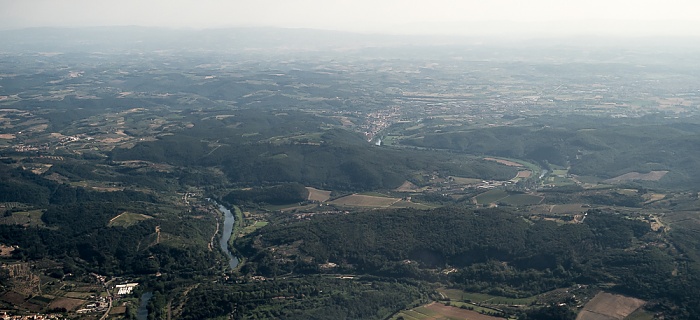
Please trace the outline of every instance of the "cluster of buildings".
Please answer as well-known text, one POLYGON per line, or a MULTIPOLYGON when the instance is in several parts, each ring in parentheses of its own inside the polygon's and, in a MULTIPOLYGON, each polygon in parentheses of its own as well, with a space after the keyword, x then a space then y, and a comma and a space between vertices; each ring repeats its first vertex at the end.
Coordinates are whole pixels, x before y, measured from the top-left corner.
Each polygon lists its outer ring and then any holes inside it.
POLYGON ((124 284, 116 285, 115 288, 117 291, 116 295, 121 296, 131 294, 131 293, 136 286, 138 286, 138 283, 126 283, 128 284, 124 284))
POLYGON ((110 303, 109 298, 103 297, 97 297, 96 300, 90 302, 83 308, 76 310, 76 314, 95 313, 103 313, 107 311, 110 307, 110 303))
POLYGON ((305 219, 309 219, 314 216, 317 215, 339 214, 348 214, 349 212, 350 211, 331 210, 327 210, 329 211, 313 212, 308 212, 296 213, 295 212, 294 217, 299 220, 305 219))
POLYGON ((22 315, 9 315, 5 312, 0 312, 0 320, 34 320, 57 319, 65 319, 64 315, 58 314, 44 314, 22 315))
POLYGON ((30 152, 41 151, 45 151, 49 149, 49 146, 45 144, 36 146, 34 145, 27 145, 21 144, 14 146, 14 148, 13 148, 15 152, 30 152))

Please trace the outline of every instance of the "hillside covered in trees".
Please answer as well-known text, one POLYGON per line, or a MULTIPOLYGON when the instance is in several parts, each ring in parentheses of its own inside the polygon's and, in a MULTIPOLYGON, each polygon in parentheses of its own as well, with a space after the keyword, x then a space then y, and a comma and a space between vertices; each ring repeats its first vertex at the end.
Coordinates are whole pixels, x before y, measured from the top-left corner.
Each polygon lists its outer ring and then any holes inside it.
POLYGON ((697 279, 693 274, 700 261, 688 261, 672 247, 666 246, 665 236, 650 229, 647 223, 614 215, 609 212, 589 211, 584 222, 579 224, 560 224, 550 221, 529 221, 516 213, 498 209, 472 210, 446 207, 439 209, 424 211, 410 209, 359 213, 337 216, 323 216, 304 221, 271 225, 241 239, 235 245, 249 259, 242 272, 272 277, 325 273, 357 273, 396 278, 409 278, 431 282, 443 281, 469 291, 484 292, 505 296, 524 297, 575 284, 609 284, 614 291, 650 299, 664 299, 684 306, 693 314, 700 314, 695 296, 697 279))

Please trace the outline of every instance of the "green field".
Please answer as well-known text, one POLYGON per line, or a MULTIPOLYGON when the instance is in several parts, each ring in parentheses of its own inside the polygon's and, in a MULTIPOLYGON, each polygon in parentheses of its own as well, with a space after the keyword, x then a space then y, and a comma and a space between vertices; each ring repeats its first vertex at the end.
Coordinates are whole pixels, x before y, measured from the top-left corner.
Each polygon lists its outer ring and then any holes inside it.
POLYGON ((128 212, 123 212, 123 213, 115 217, 109 221, 108 226, 113 227, 128 227, 136 224, 141 221, 145 220, 152 219, 152 217, 146 215, 128 212))
POLYGON ((389 198, 390 196, 386 194, 383 193, 370 191, 371 192, 364 192, 358 193, 356 194, 363 195, 379 197, 384 197, 389 198))
POLYGON ((625 320, 651 320, 655 318, 653 313, 648 312, 642 308, 640 308, 625 318, 625 320))
POLYGON ((471 184, 476 184, 481 182, 483 180, 479 179, 472 178, 454 177, 452 177, 454 183, 458 184, 462 184, 466 185, 471 184))
POLYGON ((480 194, 475 197, 477 204, 485 204, 494 203, 509 196, 507 192, 503 190, 497 189, 493 189, 486 192, 480 194))
POLYGON ((382 141, 382 145, 390 146, 395 145, 397 144, 397 140, 400 140, 401 136, 390 135, 385 137, 384 138, 382 141))
POLYGON ((479 306, 473 303, 464 302, 456 301, 451 301, 450 304, 451 306, 458 307, 460 308, 464 306, 465 307, 476 312, 482 313, 486 313, 495 311, 494 309, 486 307, 479 306))
POLYGON ((258 229, 263 227, 269 224, 269 222, 265 221, 256 221, 251 225, 247 226, 241 230, 241 236, 244 235, 254 232, 258 229))
POLYGON ((481 293, 473 293, 455 289, 439 289, 437 290, 452 301, 468 301, 473 303, 477 303, 491 305, 528 305, 537 300, 535 296, 524 298, 513 298, 497 296, 481 293))
POLYGON ((514 194, 500 200, 500 201, 509 205, 518 206, 532 205, 539 204, 545 197, 531 195, 527 194, 514 194))
POLYGON ((433 206, 421 203, 404 201, 399 201, 391 205, 391 208, 407 208, 426 209, 433 209, 439 207, 438 205, 433 206))
POLYGON ((552 175, 562 176, 566 176, 568 174, 568 170, 553 170, 552 173, 552 175))
POLYGON ((483 204, 496 203, 501 202, 508 205, 517 206, 521 206, 538 204, 542 201, 543 197, 526 194, 510 194, 503 190, 497 189, 493 189, 478 195, 475 198, 478 204, 483 204))
POLYGON ((15 212, 8 215, 0 217, 0 224, 14 225, 37 226, 44 226, 44 223, 41 218, 43 214, 43 210, 32 210, 30 211, 25 211, 15 212))
POLYGON ((577 184, 574 181, 568 178, 557 176, 551 176, 546 179, 548 184, 552 184, 556 186, 560 186, 571 185, 577 184))
POLYGON ((399 319, 399 317, 403 317, 405 319, 427 319, 432 318, 438 315, 438 314, 434 312, 423 307, 418 307, 416 308, 402 311, 391 319, 399 319))

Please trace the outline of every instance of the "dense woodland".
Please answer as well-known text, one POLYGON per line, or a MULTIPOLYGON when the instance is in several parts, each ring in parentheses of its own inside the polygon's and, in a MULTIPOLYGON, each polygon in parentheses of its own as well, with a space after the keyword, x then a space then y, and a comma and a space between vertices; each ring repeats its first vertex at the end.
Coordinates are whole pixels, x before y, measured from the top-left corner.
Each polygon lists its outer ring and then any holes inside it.
POLYGON ((190 299, 182 314, 182 319, 197 319, 214 318, 230 314, 239 319, 373 319, 385 318, 407 305, 413 305, 421 301, 429 301, 426 292, 430 291, 429 285, 414 281, 396 281, 373 277, 358 279, 340 279, 332 277, 310 276, 302 278, 240 283, 230 286, 215 284, 203 284, 193 291, 190 299))
POLYGON ((307 201, 309 192, 304 185, 296 183, 290 183, 269 187, 261 187, 249 189, 234 190, 225 196, 223 200, 231 204, 239 205, 266 204, 279 205, 303 202, 307 201))
MULTIPOLYGON (((409 145, 439 149, 448 149, 473 154, 494 155, 535 161, 547 167, 549 163, 560 166, 570 166, 570 173, 585 176, 594 176, 603 179, 612 178, 633 171, 644 173, 656 170, 666 170, 671 172, 658 182, 647 182, 647 186, 697 189, 694 173, 700 164, 698 151, 700 126, 695 118, 667 119, 660 115, 654 115, 639 119, 601 119, 593 117, 572 116, 555 119, 545 117, 538 119, 528 119, 523 121, 532 121, 533 125, 515 126, 504 126, 492 128, 443 128, 440 133, 428 133, 406 138, 403 143, 409 145)), ((431 125, 435 125, 440 120, 430 120, 431 125)))
POLYGON ((243 110, 240 116, 218 120, 207 120, 202 123, 196 123, 192 129, 182 130, 173 135, 164 136, 153 142, 142 142, 129 149, 113 149, 110 160, 143 160, 183 166, 219 166, 226 174, 229 181, 244 186, 252 186, 294 182, 310 186, 335 190, 371 190, 385 188, 396 188, 418 171, 448 173, 452 175, 487 179, 511 179, 517 171, 510 167, 472 157, 425 150, 397 150, 378 148, 368 143, 358 134, 340 129, 323 130, 324 123, 307 114, 289 111, 282 116, 264 112, 251 115, 249 110, 243 110), (277 130, 298 130, 298 138, 277 140, 272 138, 277 134, 277 130), (217 141, 215 146, 205 141, 217 141), (251 130, 257 134, 244 135, 251 130))
POLYGON ((661 244, 662 235, 651 230, 646 222, 627 219, 609 212, 589 211, 584 223, 563 225, 548 221, 527 222, 519 214, 502 210, 469 210, 448 207, 427 211, 408 209, 319 217, 304 221, 271 225, 238 241, 235 246, 250 259, 241 271, 269 276, 332 272, 370 274, 383 277, 408 278, 433 282, 442 281, 470 291, 485 292, 504 296, 523 297, 574 284, 613 283, 611 290, 648 299, 664 299, 688 307, 687 312, 698 315, 698 299, 688 292, 696 292, 697 279, 693 274, 700 261, 687 259, 673 249, 661 244), (339 267, 325 270, 318 266, 328 262, 334 262, 339 267), (446 275, 439 271, 456 266, 460 271, 446 275), (674 268, 682 268, 678 276, 672 276, 674 268))
MULTIPOLYGON (((186 218, 174 220, 167 216, 157 216, 158 201, 154 196, 136 191, 99 192, 71 186, 42 178, 30 172, 0 166, 3 179, 0 183, 2 201, 29 204, 32 208, 44 211, 41 217, 42 226, 0 225, 0 241, 7 245, 18 245, 20 249, 13 253, 17 258, 35 260, 47 258, 61 260, 64 264, 64 273, 96 272, 115 275, 132 274, 151 274, 157 272, 176 272, 184 277, 191 276, 211 267, 211 261, 215 261, 218 253, 207 252, 195 242, 179 248, 156 243, 155 229, 157 225, 164 233, 188 235, 191 239, 200 239, 213 232, 213 226, 207 220, 186 218), (156 217, 126 228, 109 226, 109 220, 126 211, 153 215, 156 217)), ((13 213, 8 210, 5 217, 11 217, 13 213)))

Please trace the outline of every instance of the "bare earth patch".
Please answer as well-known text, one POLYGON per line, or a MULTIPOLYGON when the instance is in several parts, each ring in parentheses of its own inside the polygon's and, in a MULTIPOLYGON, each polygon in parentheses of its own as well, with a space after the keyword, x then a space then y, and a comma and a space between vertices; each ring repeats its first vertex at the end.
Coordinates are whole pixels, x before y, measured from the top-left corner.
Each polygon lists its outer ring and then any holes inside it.
POLYGON ((414 184, 409 181, 405 181, 401 186, 395 189, 395 191, 400 192, 412 192, 418 190, 418 187, 414 184))
POLYGON ((516 176, 516 178, 529 178, 531 176, 532 172, 528 170, 524 170, 526 171, 519 171, 516 176))
POLYGON ((576 320, 621 320, 623 319, 641 307, 646 303, 644 300, 613 294, 602 292, 600 292, 591 300, 587 303, 577 317, 576 320))
POLYGON ((13 134, 0 134, 0 139, 3 139, 10 140, 15 138, 15 135, 13 134))
POLYGON ((615 183, 625 181, 640 180, 653 181, 657 181, 664 177, 669 171, 651 171, 651 172, 643 174, 636 172, 631 172, 609 179, 602 181, 608 183, 615 183))
POLYGON ((71 298, 58 298, 54 300, 49 304, 49 309, 65 308, 66 310, 71 311, 75 310, 83 304, 87 302, 86 300, 77 299, 71 298))
POLYGON ((558 214, 577 214, 582 213, 588 210, 589 209, 582 204, 559 204, 557 205, 553 205, 549 208, 549 212, 551 213, 558 214))
POLYGON ((27 297, 13 291, 9 291, 0 297, 0 301, 3 301, 8 303, 12 305, 20 305, 24 302, 27 297))
POLYGON ((311 187, 307 187, 305 188, 309 191, 308 200, 315 201, 323 202, 327 201, 330 197, 331 191, 329 191, 317 189, 311 187))
POLYGON ((331 201, 332 204, 341 205, 353 206, 370 207, 388 207, 401 200, 397 198, 382 197, 363 195, 354 194, 331 201))
POLYGON ((32 127, 27 130, 31 131, 36 132, 41 132, 45 131, 48 127, 48 124, 41 124, 32 127))
POLYGON ((494 161, 507 166, 520 167, 522 167, 522 165, 516 162, 511 161, 507 160, 500 159, 494 158, 484 158, 484 160, 494 161))
POLYGON ((5 244, 0 244, 0 256, 3 257, 9 257, 15 249, 15 247, 9 246, 3 245, 5 244))
POLYGON ((444 318, 455 319, 483 320, 489 320, 502 319, 504 318, 495 317, 482 314, 471 310, 467 310, 455 307, 449 306, 439 303, 434 302, 430 304, 425 306, 426 309, 439 313, 439 316, 431 317, 427 319, 440 319, 444 318))
POLYGON ((126 306, 121 306, 117 307, 113 307, 110 312, 109 314, 111 315, 122 314, 126 313, 126 306))
POLYGON ((128 227, 136 224, 141 221, 146 220, 154 218, 147 215, 128 212, 124 212, 109 220, 108 226, 112 227, 119 226, 124 227, 128 227))
POLYGON ((100 140, 101 142, 111 144, 117 143, 126 140, 128 140, 128 138, 121 137, 119 138, 105 138, 100 140))
POLYGON ((666 195, 664 194, 653 193, 649 194, 645 194, 642 196, 645 201, 645 203, 649 203, 657 201, 664 199, 666 195))

